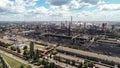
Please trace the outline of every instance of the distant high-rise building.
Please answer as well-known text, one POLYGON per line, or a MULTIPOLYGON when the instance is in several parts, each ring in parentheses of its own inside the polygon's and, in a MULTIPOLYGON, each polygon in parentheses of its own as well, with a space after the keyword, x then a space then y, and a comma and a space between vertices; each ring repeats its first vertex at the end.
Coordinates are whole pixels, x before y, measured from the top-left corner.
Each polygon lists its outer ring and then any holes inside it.
POLYGON ((68 32, 68 36, 72 35, 71 34, 71 26, 69 22, 68 32))
POLYGON ((38 32, 39 32, 39 26, 36 26, 35 31, 38 32))
POLYGON ((103 23, 102 25, 102 29, 105 30, 107 26, 107 23, 103 23))
POLYGON ((111 29, 114 30, 115 29, 115 25, 111 25, 111 29))
POLYGON ((104 36, 106 34, 107 24, 108 23, 103 23, 102 26, 102 31, 104 32, 104 36))
POLYGON ((62 23, 61 21, 61 29, 65 28, 65 23, 62 23))
POLYGON ((86 21, 83 26, 84 26, 83 32, 85 35, 86 29, 86 21))

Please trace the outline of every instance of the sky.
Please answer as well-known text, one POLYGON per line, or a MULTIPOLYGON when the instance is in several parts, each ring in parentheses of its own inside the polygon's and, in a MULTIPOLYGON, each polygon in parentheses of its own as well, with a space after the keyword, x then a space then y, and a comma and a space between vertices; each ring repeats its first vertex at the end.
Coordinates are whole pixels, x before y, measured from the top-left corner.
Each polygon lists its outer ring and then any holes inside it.
POLYGON ((120 0, 0 0, 0 21, 69 21, 71 16, 72 16, 74 21, 120 21, 120 0))

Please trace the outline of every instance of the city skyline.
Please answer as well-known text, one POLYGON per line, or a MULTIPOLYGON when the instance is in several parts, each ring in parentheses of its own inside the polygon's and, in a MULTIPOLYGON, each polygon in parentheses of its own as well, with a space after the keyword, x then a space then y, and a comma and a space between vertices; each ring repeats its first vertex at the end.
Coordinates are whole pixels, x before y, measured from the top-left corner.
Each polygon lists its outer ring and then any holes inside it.
POLYGON ((120 1, 118 0, 1 0, 0 3, 0 21, 61 21, 70 20, 70 16, 73 16, 73 21, 120 21, 120 5, 120 1))

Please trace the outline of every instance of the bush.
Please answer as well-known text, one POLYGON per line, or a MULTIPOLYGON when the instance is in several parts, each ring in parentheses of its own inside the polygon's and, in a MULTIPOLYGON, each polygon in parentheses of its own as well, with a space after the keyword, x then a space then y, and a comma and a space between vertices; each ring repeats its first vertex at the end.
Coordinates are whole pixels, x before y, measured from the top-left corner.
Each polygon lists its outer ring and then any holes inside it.
POLYGON ((50 54, 56 55, 57 53, 57 51, 54 51, 50 54))
POLYGON ((32 68, 32 66, 28 65, 27 68, 32 68))
POLYGON ((11 46, 10 45, 0 41, 0 46, 7 48, 9 47, 7 46, 11 46))
POLYGON ((72 60, 72 65, 75 65, 75 60, 72 60))
POLYGON ((68 59, 66 59, 66 63, 69 64, 70 64, 70 60, 68 59))
POLYGON ((82 68, 83 66, 83 64, 81 62, 78 66, 78 68, 82 68))
POLYGON ((55 63, 52 62, 48 64, 51 66, 48 68, 55 68, 56 67, 55 63))
POLYGON ((17 52, 20 53, 21 53, 20 49, 21 48, 17 47, 17 52))
POLYGON ((26 46, 24 46, 23 50, 25 50, 29 47, 26 46))
POLYGON ((94 65, 94 63, 92 62, 87 62, 89 68, 90 66, 92 68, 94 65))
POLYGON ((20 68, 24 68, 24 65, 21 65, 20 68))
POLYGON ((11 50, 16 51, 17 49, 15 47, 11 46, 11 50))

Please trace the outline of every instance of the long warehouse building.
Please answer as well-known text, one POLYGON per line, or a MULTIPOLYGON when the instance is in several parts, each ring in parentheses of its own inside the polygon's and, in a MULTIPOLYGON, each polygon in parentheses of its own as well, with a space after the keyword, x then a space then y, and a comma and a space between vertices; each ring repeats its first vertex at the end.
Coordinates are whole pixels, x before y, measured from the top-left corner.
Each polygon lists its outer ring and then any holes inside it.
POLYGON ((73 56, 76 55, 78 57, 82 57, 82 58, 94 61, 97 61, 95 60, 96 58, 98 62, 100 61, 103 62, 107 61, 108 62, 112 62, 116 64, 120 64, 120 58, 118 57, 114 57, 101 54, 99 54, 91 52, 79 50, 74 49, 66 47, 60 46, 58 48, 57 46, 57 51, 60 52, 68 54, 73 56), (99 60, 99 61, 98 61, 98 60, 99 60))

